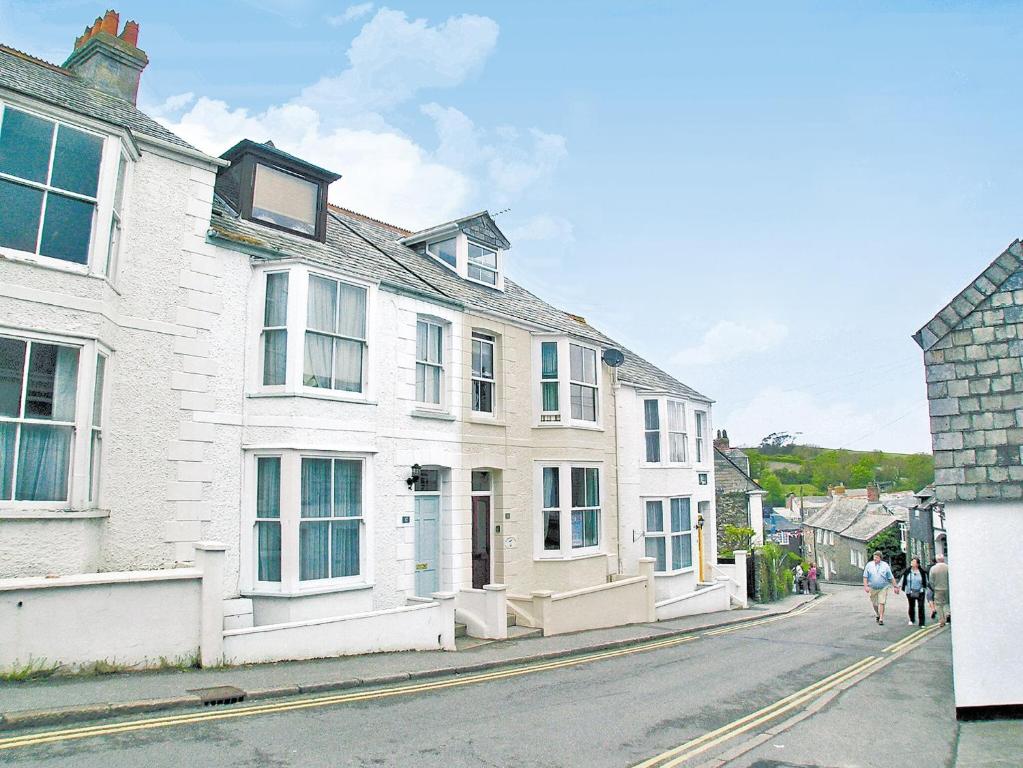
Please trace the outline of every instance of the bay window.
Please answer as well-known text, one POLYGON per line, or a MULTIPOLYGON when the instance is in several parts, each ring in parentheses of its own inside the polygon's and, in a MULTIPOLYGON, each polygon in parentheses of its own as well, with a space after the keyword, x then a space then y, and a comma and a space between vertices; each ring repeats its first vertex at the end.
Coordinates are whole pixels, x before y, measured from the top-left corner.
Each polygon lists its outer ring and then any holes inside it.
POLYGON ((289 274, 285 272, 271 272, 266 274, 266 285, 263 318, 263 368, 262 383, 266 386, 284 385, 286 380, 288 300, 288 288, 289 274))
POLYGON ((556 422, 560 420, 559 405, 558 356, 558 342, 544 341, 541 345, 541 422, 556 422))
POLYGON ((596 421, 597 407, 597 381, 596 350, 575 344, 570 344, 570 375, 571 415, 573 419, 585 421, 596 421))
POLYGON ((83 356, 83 350, 96 350, 95 343, 74 344, 45 339, 0 335, 0 503, 6 506, 79 507, 98 498, 102 428, 102 398, 106 367, 106 355, 91 352, 92 356, 83 356), (75 487, 75 477, 83 480, 75 487), (90 403, 92 408, 78 407, 90 403))
POLYGON ((595 348, 584 344, 563 339, 559 340, 540 340, 535 343, 533 357, 534 370, 539 370, 539 376, 534 381, 534 402, 538 412, 538 424, 546 426, 600 427, 601 414, 599 402, 601 389, 599 359, 599 351, 595 348), (561 409, 568 404, 567 413, 561 409), (568 376, 560 375, 567 371, 568 376))
POLYGON ((693 568, 693 557, 692 544, 694 532, 694 523, 691 513, 691 502, 689 497, 677 497, 666 499, 646 499, 645 504, 645 555, 655 560, 655 572, 665 573, 683 571, 693 568))
POLYGON ((661 437, 659 413, 659 402, 655 399, 644 400, 645 453, 645 459, 647 463, 660 463, 660 448, 661 437))
POLYGON ((311 390, 335 394, 342 398, 367 396, 369 287, 317 273, 305 266, 296 265, 289 268, 264 271, 258 282, 258 325, 253 321, 253 334, 258 338, 257 361, 252 383, 256 388, 275 393, 299 394, 311 390))
POLYGON ((684 463, 688 461, 688 437, 686 431, 686 422, 685 405, 682 401, 668 400, 667 405, 668 421, 669 461, 673 463, 684 463))
POLYGON ((437 405, 442 404, 443 378, 443 327, 438 323, 420 319, 417 323, 416 364, 416 402, 437 405))
POLYGON ((602 542, 601 531, 600 469, 594 466, 574 466, 570 464, 539 466, 540 526, 541 535, 538 549, 541 557, 557 556, 566 557, 598 551, 602 542))
POLYGON ((43 257, 65 265, 87 266, 93 260, 95 271, 111 274, 121 229, 122 205, 127 161, 119 151, 114 155, 114 140, 91 131, 0 103, 0 212, 0 248, 35 257, 43 257), (105 233, 109 218, 110 236, 101 242, 106 254, 93 254, 94 231, 102 208, 104 219, 99 230, 105 233), (105 207, 101 205, 101 189, 114 193, 114 199, 107 198, 105 207), (109 162, 103 162, 107 143, 111 145, 109 162))
POLYGON ((255 456, 253 465, 255 490, 254 514, 245 529, 249 542, 245 549, 251 553, 247 580, 259 591, 280 592, 300 592, 304 589, 346 585, 365 582, 365 458, 307 453, 296 450, 282 450, 255 456))
POLYGON ((702 411, 694 411, 695 423, 695 428, 696 432, 695 441, 696 454, 695 459, 696 463, 703 463, 705 456, 704 439, 706 431, 706 413, 702 411))
POLYGON ((364 351, 366 344, 366 288, 317 275, 309 275, 305 343, 305 361, 303 382, 306 386, 352 392, 363 392, 364 351))
POLYGON ((495 406, 495 355, 496 341, 494 337, 488 334, 474 331, 472 335, 472 411, 480 413, 493 414, 495 406))

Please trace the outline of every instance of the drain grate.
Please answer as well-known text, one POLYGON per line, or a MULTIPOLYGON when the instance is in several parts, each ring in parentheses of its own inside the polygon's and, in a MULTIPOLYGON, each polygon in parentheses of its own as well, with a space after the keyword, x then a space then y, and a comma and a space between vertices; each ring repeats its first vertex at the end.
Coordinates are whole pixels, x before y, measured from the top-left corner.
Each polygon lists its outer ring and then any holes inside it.
POLYGON ((222 685, 188 690, 189 693, 193 693, 199 696, 203 702, 204 706, 214 706, 238 703, 244 701, 246 695, 245 691, 236 687, 227 685, 222 685))

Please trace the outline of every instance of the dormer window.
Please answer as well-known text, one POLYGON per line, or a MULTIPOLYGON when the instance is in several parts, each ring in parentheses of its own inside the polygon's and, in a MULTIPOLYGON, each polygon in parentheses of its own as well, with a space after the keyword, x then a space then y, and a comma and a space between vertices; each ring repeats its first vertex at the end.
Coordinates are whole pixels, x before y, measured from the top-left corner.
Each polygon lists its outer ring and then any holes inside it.
POLYGON ((280 227, 311 236, 315 236, 317 207, 319 189, 317 184, 294 175, 262 164, 256 164, 255 171, 251 217, 274 224, 280 227))
POLYGON ((457 268, 457 259, 456 250, 457 238, 451 238, 427 244, 427 250, 431 255, 454 268, 457 268))
POLYGON ((221 155, 232 164, 218 173, 215 192, 242 217, 270 227, 325 242, 327 215, 327 188, 340 176, 279 150, 270 142, 260 144, 245 139, 221 155))
POLYGON ((398 241, 422 255, 431 257, 464 279, 500 290, 504 290, 503 262, 510 243, 487 212, 483 212, 423 230, 398 241))
POLYGON ((492 285, 497 285, 497 252, 469 241, 468 248, 468 278, 492 285))

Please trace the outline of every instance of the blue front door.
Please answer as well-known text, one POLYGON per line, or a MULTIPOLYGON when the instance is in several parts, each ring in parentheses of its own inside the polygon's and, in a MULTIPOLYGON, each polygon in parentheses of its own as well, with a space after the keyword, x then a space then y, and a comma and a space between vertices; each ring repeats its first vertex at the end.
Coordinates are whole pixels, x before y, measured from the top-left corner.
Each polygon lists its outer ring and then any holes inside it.
POLYGON ((436 495, 422 495, 415 498, 415 595, 422 597, 427 597, 440 590, 439 565, 440 517, 440 497, 436 495))

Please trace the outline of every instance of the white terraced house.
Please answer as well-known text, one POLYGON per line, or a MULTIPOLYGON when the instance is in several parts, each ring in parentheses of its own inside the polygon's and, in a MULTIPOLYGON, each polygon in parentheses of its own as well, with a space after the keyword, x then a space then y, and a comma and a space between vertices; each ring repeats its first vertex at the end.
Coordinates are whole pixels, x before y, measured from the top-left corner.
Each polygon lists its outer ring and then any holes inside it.
POLYGON ((715 567, 714 524, 711 402, 585 323, 522 289, 506 273, 511 245, 486 210, 415 233, 327 204, 327 192, 340 176, 264 143, 244 140, 217 157, 204 155, 140 112, 133 103, 146 55, 137 47, 139 26, 110 12, 77 40, 71 58, 59 67, 0 46, 0 450, 0 623, 15 641, 0 643, 0 670, 40 660, 72 667, 102 658, 140 667, 165 659, 236 663, 402 649, 455 648, 456 622, 472 635, 494 638, 539 631, 549 634, 719 609, 746 598, 733 576, 715 567))

